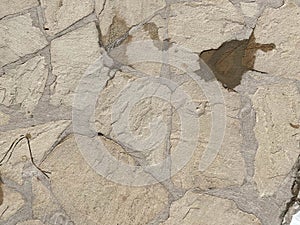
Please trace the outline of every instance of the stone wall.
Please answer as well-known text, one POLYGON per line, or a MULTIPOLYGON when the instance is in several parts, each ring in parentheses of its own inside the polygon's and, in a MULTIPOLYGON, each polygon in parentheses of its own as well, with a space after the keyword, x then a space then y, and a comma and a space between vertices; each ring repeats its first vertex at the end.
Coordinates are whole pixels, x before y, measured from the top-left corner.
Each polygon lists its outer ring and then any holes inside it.
POLYGON ((299 210, 298 197, 300 186, 300 0, 84 0, 0 0, 0 179, 0 225, 141 225, 145 224, 160 225, 275 225, 290 224, 293 215, 299 210))

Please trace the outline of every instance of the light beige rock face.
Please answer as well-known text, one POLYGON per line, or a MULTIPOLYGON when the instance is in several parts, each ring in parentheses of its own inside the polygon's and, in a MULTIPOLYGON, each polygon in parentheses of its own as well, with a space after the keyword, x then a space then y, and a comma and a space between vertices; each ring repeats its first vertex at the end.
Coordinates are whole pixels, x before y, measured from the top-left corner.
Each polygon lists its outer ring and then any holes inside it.
POLYGON ((300 7, 288 0, 285 5, 277 9, 266 9, 263 14, 259 19, 255 29, 255 36, 258 43, 273 43, 277 46, 274 50, 266 52, 261 51, 257 51, 254 69, 266 72, 275 75, 293 79, 300 79, 300 67, 299 69, 300 53, 298 50, 300 47, 300 7))
POLYGON ((3 221, 7 220, 9 217, 14 215, 24 204, 24 200, 22 196, 22 195, 15 191, 6 187, 7 186, 2 184, 1 187, 3 194, 3 202, 0 206, 1 213, 4 212, 1 217, 0 219, 0 223, 3 221))
POLYGON ((48 68, 46 63, 44 57, 38 56, 29 60, 25 63, 20 65, 13 69, 6 70, 4 76, 0 77, 0 103, 6 106, 16 105, 20 105, 21 109, 27 114, 31 114, 37 104, 43 93, 48 74, 48 68))
POLYGON ((88 15, 92 13, 94 4, 92 0, 50 0, 52 1, 45 0, 41 0, 41 4, 44 10, 45 18, 45 28, 48 28, 47 33, 53 35, 65 29, 79 20, 88 15))
POLYGON ((0 4, 0 18, 2 18, 5 16, 23 11, 23 10, 28 9, 39 5, 38 0, 27 0, 23 1, 15 0, 2 0, 0 4))
MULTIPOLYGON (((30 143, 34 159, 34 161, 38 164, 44 155, 51 147, 55 142, 59 136, 70 123, 70 121, 58 121, 56 122, 51 122, 37 126, 28 128, 23 128, 6 132, 2 132, 0 136, 1 158, 9 148, 13 141, 22 135, 26 135, 28 132, 31 136, 30 143)), ((26 140, 23 140, 16 146, 14 151, 10 160, 2 165, 1 170, 2 175, 7 177, 21 184, 22 182, 22 178, 25 166, 25 163, 29 163, 29 152, 26 140)), ((33 167, 29 169, 29 173, 37 173, 36 169, 33 167)))
POLYGON ((182 225, 201 224, 218 225, 222 224, 235 225, 241 224, 254 225, 261 225, 260 221, 254 215, 245 213, 237 208, 236 204, 232 201, 211 196, 192 192, 193 191, 189 191, 179 200, 172 203, 170 211, 170 215, 169 219, 165 222, 159 224, 164 225, 182 225))
POLYGON ((2 126, 6 125, 9 121, 10 118, 9 115, 4 113, 0 111, 0 126, 2 126))
POLYGON ((57 199, 75 224, 87 224, 91 225, 102 224, 146 224, 156 216, 167 204, 167 192, 159 185, 144 187, 134 187, 118 185, 113 183, 97 174, 91 169, 83 158, 78 149, 74 138, 70 137, 54 150, 54 151, 46 160, 43 165, 51 170, 52 174, 51 176, 52 190, 57 199), (57 157, 61 158, 58 162, 57 157))
POLYGON ((77 85, 77 83, 83 75, 86 70, 100 55, 100 48, 98 44, 98 33, 94 22, 89 24, 52 41, 51 44, 51 61, 53 68, 53 73, 56 77, 56 81, 54 83, 51 87, 53 95, 51 97, 51 104, 58 106, 62 104, 69 106, 73 105, 72 104, 72 95, 77 85))
POLYGON ((154 15, 154 13, 165 6, 165 1, 161 0, 148 1, 146 0, 115 0, 111 1, 107 1, 103 10, 103 1, 96 1, 96 10, 99 20, 101 30, 105 44, 111 43, 113 41, 129 30, 129 28, 149 18, 154 15))
POLYGON ((229 1, 225 0, 217 1, 209 0, 198 2, 189 2, 174 4, 171 7, 171 16, 169 20, 169 36, 171 40, 193 52, 202 52, 203 50, 214 49, 218 48, 224 42, 232 40, 237 38, 239 33, 243 30, 244 22, 243 15, 239 12, 236 9, 229 1))
POLYGON ((0 67, 14 61, 18 60, 19 58, 28 54, 33 53, 45 47, 48 43, 45 38, 42 32, 38 28, 33 26, 32 23, 33 22, 29 14, 25 14, 27 15, 23 15, 7 19, 0 20, 0 67))
POLYGON ((299 132, 289 124, 299 124, 300 112, 300 96, 297 87, 291 82, 277 84, 267 85, 259 88, 252 99, 256 114, 256 124, 254 129, 256 138, 258 142, 258 148, 255 160, 255 174, 254 179, 257 184, 258 190, 262 196, 268 195, 272 195, 278 188, 292 168, 297 159, 299 150, 299 143, 300 139, 299 132))
POLYGON ((222 188, 232 186, 239 186, 243 183, 245 175, 245 165, 244 160, 240 152, 242 143, 242 137, 240 133, 241 125, 238 116, 240 105, 240 97, 235 92, 229 92, 225 90, 223 93, 225 101, 226 111, 227 115, 226 120, 226 128, 224 132, 224 139, 218 154, 212 164, 203 172, 199 172, 199 163, 205 149, 206 149, 209 139, 212 126, 211 109, 208 102, 204 108, 204 113, 200 118, 200 129, 199 144, 190 162, 186 166, 186 167, 177 174, 172 179, 176 185, 186 189, 195 188, 207 189, 222 188))
POLYGON ((45 224, 38 220, 28 220, 28 221, 17 223, 17 225, 43 225, 45 224))

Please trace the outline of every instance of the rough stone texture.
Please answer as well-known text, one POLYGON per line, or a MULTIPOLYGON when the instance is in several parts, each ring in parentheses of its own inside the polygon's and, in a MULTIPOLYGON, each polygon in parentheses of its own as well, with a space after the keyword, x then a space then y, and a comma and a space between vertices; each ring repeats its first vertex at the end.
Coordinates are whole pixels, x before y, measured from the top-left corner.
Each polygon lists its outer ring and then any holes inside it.
POLYGON ((256 56, 255 69, 279 76, 295 79, 299 79, 300 70, 299 66, 300 54, 298 50, 300 47, 300 32, 299 28, 300 24, 300 7, 290 1, 288 1, 285 5, 277 9, 267 9, 259 19, 255 29, 255 36, 257 37, 257 41, 261 43, 273 43, 277 46, 273 51, 267 52, 258 51, 256 56))
POLYGON ((87 224, 91 225, 102 224, 147 224, 156 214, 160 212, 167 203, 167 192, 159 185, 148 187, 138 187, 134 188, 115 184, 96 174, 85 162, 76 146, 75 138, 69 138, 57 147, 44 163, 43 166, 52 171, 52 192, 65 210, 65 213, 71 217, 75 224, 87 224), (57 161, 58 156, 61 160, 57 161))
POLYGON ((129 30, 133 25, 136 25, 140 22, 150 17, 157 11, 165 6, 165 2, 161 0, 148 1, 146 0, 115 0, 111 1, 106 1, 103 9, 103 1, 96 1, 96 11, 98 16, 102 34, 104 39, 105 45, 114 41, 129 30))
POLYGON ((201 52, 208 49, 216 49, 224 42, 235 39, 242 30, 244 25, 244 19, 241 13, 236 10, 236 9, 229 1, 225 0, 218 1, 206 0, 207 1, 195 2, 190 2, 174 4, 171 7, 171 16, 169 22, 169 33, 171 41, 174 41, 184 47, 195 52, 201 52))
POLYGON ((0 67, 9 63, 17 60, 21 57, 31 53, 33 53, 45 47, 48 43, 45 38, 42 32, 36 27, 32 25, 33 22, 29 14, 19 16, 15 17, 6 19, 2 19, 0 22, 0 67))
POLYGON ((27 9, 38 6, 38 0, 28 0, 24 1, 14 0, 2 0, 0 4, 0 18, 2 18, 5 16, 12 14, 17 13, 26 9, 27 9))
POLYGON ((45 22, 44 26, 49 34, 53 35, 65 29, 89 14, 93 11, 93 0, 54 0, 50 1, 46 0, 41 0, 41 5, 44 10, 45 18, 45 22))
POLYGON ((237 224, 257 225, 261 224, 258 219, 254 215, 248 214, 238 209, 234 202, 228 200, 215 197, 203 194, 196 193, 189 191, 179 200, 174 202, 171 206, 170 213, 170 218, 165 222, 160 224, 165 225, 179 225, 202 224, 218 225, 222 224, 239 225, 237 224))
POLYGON ((6 106, 16 105, 20 106, 23 111, 30 115, 34 109, 42 95, 44 90, 47 78, 48 72, 48 68, 46 63, 44 57, 38 56, 34 58, 29 60, 25 63, 20 65, 13 69, 9 69, 5 71, 5 75, 2 77, 0 77, 0 99, 1 99, 0 103, 6 106))
POLYGON ((256 112, 256 124, 254 130, 258 143, 258 147, 255 162, 255 174, 254 179, 257 184, 258 189, 261 195, 272 195, 279 187, 287 175, 291 170, 297 159, 299 148, 299 136, 296 136, 298 130, 294 128, 289 124, 298 124, 300 116, 300 93, 296 86, 291 82, 283 83, 278 84, 268 85, 259 88, 252 98, 254 108, 256 112))
MULTIPOLYGON (((300 185, 300 87, 298 62, 299 58, 299 0, 263 0, 192 0, 149 1, 143 0, 39 0, 10 1, 4 0, 0 4, 0 225, 46 224, 51 225, 63 224, 112 225, 120 224, 157 225, 178 224, 287 225, 299 207, 300 185), (218 142, 221 138, 210 140, 213 125, 222 125, 221 119, 215 119, 223 105, 226 110, 226 128, 216 130, 224 136, 223 142, 212 163, 204 170, 205 162, 201 161, 209 144, 218 142), (78 137, 81 133, 98 141, 97 146, 105 147, 108 154, 101 157, 102 151, 92 148, 92 152, 85 151, 93 145, 88 144, 81 146, 78 137), (75 92, 88 67, 90 73, 84 78, 95 79, 88 90, 80 90, 76 105, 72 105, 75 92), (12 145, 20 136, 31 134, 29 141, 35 166, 31 162, 26 139, 12 145), (167 163, 155 173, 144 166, 157 166, 164 159, 167 163), (97 93, 100 88, 104 88, 95 102, 89 102, 88 95, 97 93), (131 176, 124 166, 134 168, 135 176, 131 176), (38 168, 52 172, 47 178, 38 168), (95 130, 91 132, 83 123, 87 122, 95 130), (11 145, 14 150, 11 156, 7 151, 11 145), (150 177, 152 183, 140 183, 150 177), (168 161, 167 156, 181 156, 168 161), (118 175, 123 181, 113 182, 118 175), (96 59, 102 68, 93 65, 96 59), (95 112, 88 118, 83 117, 90 112, 95 112), (109 161, 108 155, 113 156, 115 161, 109 161), (182 50, 181 47, 189 49, 190 53, 182 50), (188 130, 188 135, 181 137, 188 130)), ((208 157, 214 156, 214 147, 208 157)))
POLYGON ((51 90, 53 94, 51 97, 51 104, 58 105, 63 104, 68 106, 72 106, 72 94, 77 85, 77 83, 80 79, 89 65, 91 65, 100 55, 98 41, 98 35, 96 27, 94 23, 90 23, 85 26, 56 39, 51 42, 51 61, 53 69, 52 73, 56 78, 55 82, 51 85, 51 90))

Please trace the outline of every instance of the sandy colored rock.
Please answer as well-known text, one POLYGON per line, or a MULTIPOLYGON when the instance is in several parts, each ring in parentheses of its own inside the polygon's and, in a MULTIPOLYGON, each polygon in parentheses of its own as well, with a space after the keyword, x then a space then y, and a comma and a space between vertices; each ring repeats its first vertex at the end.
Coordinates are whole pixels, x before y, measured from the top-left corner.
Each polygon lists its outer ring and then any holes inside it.
POLYGON ((28 220, 28 221, 17 223, 17 225, 43 225, 45 224, 38 220, 28 220))
POLYGON ((2 0, 0 4, 0 18, 2 18, 5 16, 23 11, 23 10, 28 9, 39 5, 38 0, 28 0, 24 1, 14 0, 2 0))
POLYGON ((297 87, 291 82, 282 83, 278 84, 268 85, 259 88, 252 99, 254 108, 256 112, 256 124, 254 129, 256 138, 258 142, 258 148, 255 160, 255 174, 254 179, 257 184, 259 192, 262 196, 267 195, 272 195, 283 181, 292 168, 297 159, 298 155, 300 137, 298 130, 294 128, 289 124, 298 124, 300 116, 300 96, 297 87))
POLYGON ((54 0, 50 1, 46 0, 41 0, 41 4, 44 9, 45 19, 45 27, 50 35, 53 35, 65 29, 81 19, 86 16, 92 13, 93 9, 93 0, 54 0))
POLYGON ((254 215, 246 213, 238 209, 236 205, 233 201, 193 192, 189 190, 183 197, 177 201, 173 202, 171 206, 169 219, 165 222, 159 224, 164 225, 182 225, 201 224, 218 225, 222 224, 235 225, 243 224, 252 225, 261 225, 260 221, 254 215))
POLYGON ((48 68, 46 63, 44 57, 38 56, 29 60, 25 63, 20 65, 13 69, 9 69, 5 71, 5 75, 0 78, 0 103, 6 106, 16 105, 20 105, 21 109, 26 113, 30 115, 33 111, 43 93, 48 74, 48 68))
POLYGON ((0 224, 3 221, 7 220, 9 217, 14 215, 24 204, 24 200, 21 194, 11 189, 7 188, 5 184, 3 185, 2 183, 1 187, 3 192, 3 202, 0 206, 0 209, 1 213, 5 211, 5 213, 1 216, 0 220, 0 224), (6 212, 5 210, 6 208, 6 212))
MULTIPOLYGON (((19 129, 5 132, 1 132, 0 138, 1 156, 8 150, 13 141, 22 135, 31 134, 31 139, 30 143, 34 159, 34 161, 38 164, 45 154, 51 147, 55 142, 59 136, 70 123, 69 121, 57 121, 55 122, 51 122, 33 127, 19 129)), ((29 153, 27 144, 25 139, 16 146, 14 151, 10 160, 2 165, 1 170, 2 175, 21 184, 22 182, 22 175, 24 168, 24 164, 32 166, 29 162, 29 153)), ((37 173, 36 168, 32 167, 28 169, 33 173, 37 173)))
POLYGON ((0 111, 0 126, 6 125, 9 121, 10 118, 9 115, 4 113, 0 111))
POLYGON ((209 103, 206 103, 203 109, 204 114, 200 118, 200 133, 198 146, 191 160, 184 169, 183 169, 176 175, 172 179, 176 185, 186 189, 195 188, 207 189, 218 188, 222 188, 230 186, 242 185, 245 175, 245 163, 240 152, 242 143, 242 137, 240 133, 241 125, 238 116, 240 104, 240 97, 235 93, 224 90, 223 93, 225 99, 226 113, 226 126, 223 142, 217 156, 210 166, 203 172, 199 172, 199 163, 205 149, 206 149, 211 133, 212 124, 211 111, 211 107, 209 103))
POLYGON ((57 78, 55 82, 51 87, 53 95, 51 97, 51 104, 56 105, 65 104, 63 105, 72 106, 72 96, 78 82, 83 75, 86 70, 100 55, 100 50, 98 42, 98 33, 94 22, 89 24, 52 41, 51 44, 51 57, 53 69, 53 73, 57 78))
POLYGON ((33 22, 29 14, 23 15, 7 19, 0 20, 0 67, 14 61, 18 60, 19 58, 28 54, 33 53, 45 47, 48 43, 45 38, 42 32, 38 28, 33 26, 32 23, 33 22))
POLYGON ((137 224, 146 224, 158 214, 165 206, 167 202, 167 192, 159 185, 144 187, 134 187, 118 185, 110 181, 95 173, 83 158, 78 149, 74 138, 70 137, 55 149, 42 165, 52 170, 51 180, 53 193, 71 219, 76 224, 87 224, 91 225, 102 224, 117 224, 119 223, 132 225, 137 224), (59 156, 61 160, 56 160, 59 156))
POLYGON ((254 69, 266 72, 270 74, 293 79, 300 79, 300 67, 299 69, 300 53, 298 50, 300 47, 300 28, 299 30, 300 22, 300 7, 288 0, 285 5, 277 9, 270 8, 265 10, 263 14, 259 19, 255 29, 255 36, 258 43, 273 43, 277 46, 274 50, 267 52, 257 51, 254 69))
POLYGON ((169 22, 169 36, 171 40, 193 52, 202 52, 203 50, 214 49, 218 48, 223 42, 229 41, 237 38, 238 34, 243 29, 244 23, 243 15, 237 11, 233 4, 226 0, 222 0, 217 2, 212 0, 207 0, 199 2, 183 3, 173 4, 171 7, 171 16, 169 22))
POLYGON ((101 12, 103 5, 102 1, 96 1, 96 13, 98 14, 100 26, 104 41, 105 45, 112 42, 123 34, 128 31, 130 27, 139 23, 153 15, 157 11, 165 6, 165 2, 162 0, 149 1, 145 0, 117 0, 113 1, 106 1, 106 3, 103 11, 101 12))

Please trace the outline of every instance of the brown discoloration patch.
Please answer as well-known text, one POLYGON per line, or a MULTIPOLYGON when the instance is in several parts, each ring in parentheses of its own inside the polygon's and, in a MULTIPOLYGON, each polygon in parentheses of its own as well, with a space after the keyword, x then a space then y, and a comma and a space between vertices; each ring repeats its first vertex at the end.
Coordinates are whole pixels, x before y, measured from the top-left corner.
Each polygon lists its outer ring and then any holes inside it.
POLYGON ((299 129, 300 127, 300 125, 298 124, 294 124, 290 123, 290 125, 292 128, 299 129))
POLYGON ((240 84, 242 77, 244 73, 250 70, 254 70, 255 56, 257 50, 261 50, 265 52, 273 50, 276 46, 273 44, 265 44, 255 43, 255 38, 253 32, 249 39, 241 40, 234 40, 227 42, 223 43, 218 49, 204 51, 199 55, 211 69, 214 73, 217 79, 226 87, 231 89, 235 87, 240 84))
POLYGON ((149 23, 144 24, 144 27, 143 25, 144 30, 148 32, 150 36, 150 38, 153 40, 157 40, 155 41, 159 40, 158 29, 158 28, 155 23, 151 22, 149 23))
POLYGON ((113 18, 112 23, 109 28, 108 32, 106 35, 102 36, 102 42, 105 44, 103 45, 108 45, 114 42, 115 41, 127 32, 128 32, 129 28, 126 23, 126 21, 117 15, 116 14, 113 18))

